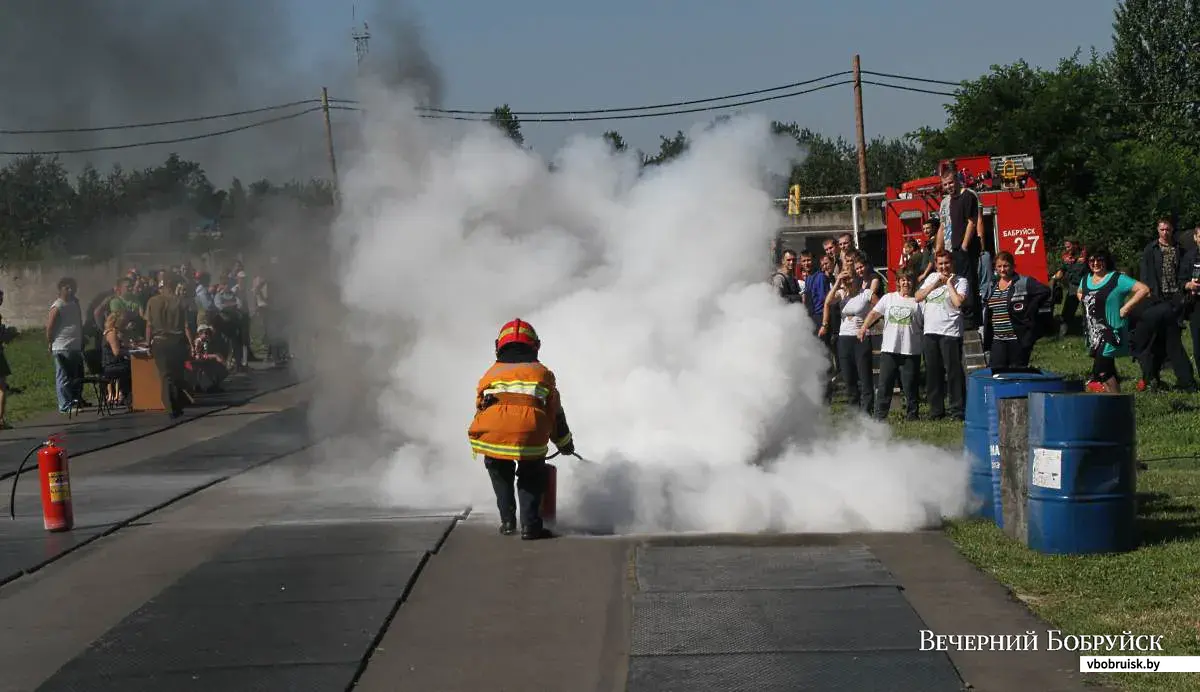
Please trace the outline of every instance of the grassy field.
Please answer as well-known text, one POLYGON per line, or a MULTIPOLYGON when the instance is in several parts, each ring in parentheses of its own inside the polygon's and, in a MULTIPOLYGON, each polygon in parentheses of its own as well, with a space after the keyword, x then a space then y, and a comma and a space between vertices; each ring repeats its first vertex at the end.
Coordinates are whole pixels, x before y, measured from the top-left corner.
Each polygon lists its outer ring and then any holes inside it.
MULTIPOLYGON (((958 521, 947 527, 948 534, 967 558, 1003 583, 1040 616, 1067 634, 1119 634, 1127 629, 1137 634, 1163 634, 1163 655, 1200 655, 1200 461, 1193 457, 1200 449, 1200 395, 1169 393, 1137 393, 1138 455, 1149 467, 1138 475, 1139 513, 1142 547, 1133 553, 1108 556, 1048 556, 1028 550, 987 520, 958 521), (1157 461, 1164 457, 1193 458, 1157 461)), ((1080 338, 1041 341, 1034 352, 1034 365, 1057 373, 1083 377, 1091 370, 1080 338)), ((1160 674, 1114 674, 1097 680, 1121 690, 1200 690, 1200 674, 1160 674)), ((897 420, 893 424, 898 435, 960 450, 964 432, 961 424, 922 421, 907 423, 897 420)), ((1130 358, 1119 362, 1124 390, 1132 393, 1139 373, 1130 358)), ((1163 380, 1174 381, 1167 367, 1163 380)), ((1122 652, 1094 652, 1098 655, 1118 655, 1122 652)))
MULTIPOLYGON (((24 420, 55 411, 57 405, 54 387, 54 363, 46 344, 43 329, 24 330, 16 339, 5 346, 5 354, 13 373, 8 380, 10 391, 7 400, 7 416, 10 423, 17 424, 24 420)), ((261 331, 257 323, 252 328, 252 347, 261 357, 266 351, 261 339, 261 331)), ((89 389, 86 396, 93 397, 89 389)))
POLYGON ((7 416, 10 423, 17 423, 28 418, 56 410, 56 397, 54 389, 54 363, 45 341, 44 330, 36 329, 22 332, 16 339, 5 346, 5 354, 13 374, 8 379, 10 390, 7 400, 7 416))

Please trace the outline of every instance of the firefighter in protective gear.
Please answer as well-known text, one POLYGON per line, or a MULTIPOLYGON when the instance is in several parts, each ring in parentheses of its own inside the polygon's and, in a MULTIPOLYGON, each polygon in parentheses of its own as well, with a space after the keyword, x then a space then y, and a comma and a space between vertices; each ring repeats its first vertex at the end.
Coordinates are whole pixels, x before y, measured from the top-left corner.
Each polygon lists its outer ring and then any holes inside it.
POLYGON ((476 393, 476 413, 467 433, 475 456, 482 455, 492 483, 501 517, 500 533, 507 536, 515 533, 517 509, 519 503, 523 539, 530 540, 550 537, 551 533, 544 528, 540 510, 547 483, 546 457, 551 440, 562 454, 574 453, 572 438, 561 404, 554 373, 537 360, 540 342, 533 326, 520 319, 514 319, 503 326, 495 342, 496 361, 479 381, 476 393), (517 491, 514 497, 514 476, 517 491))

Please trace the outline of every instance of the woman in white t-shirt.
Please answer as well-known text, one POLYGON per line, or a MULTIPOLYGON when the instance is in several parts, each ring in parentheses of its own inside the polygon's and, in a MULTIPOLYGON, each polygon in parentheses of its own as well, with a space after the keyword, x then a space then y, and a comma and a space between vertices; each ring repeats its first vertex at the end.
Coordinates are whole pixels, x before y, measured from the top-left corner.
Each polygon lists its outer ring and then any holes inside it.
MULTIPOLYGON (((859 406, 866 414, 871 415, 874 405, 874 384, 871 339, 859 341, 859 329, 877 301, 876 295, 872 290, 874 284, 865 259, 859 252, 849 255, 850 266, 839 275, 825 302, 823 324, 828 324, 831 310, 836 305, 841 316, 836 344, 836 350, 849 404, 859 406)), ((825 327, 822 326, 818 336, 825 337, 825 327)))
POLYGON ((921 339, 923 332, 923 316, 921 306, 914 297, 915 279, 911 272, 905 271, 898 274, 896 279, 897 291, 884 295, 873 308, 860 328, 858 338, 862 341, 869 340, 868 331, 878 321, 883 321, 879 368, 879 378, 875 401, 875 418, 886 421, 890 410, 894 388, 898 376, 905 399, 907 420, 916 420, 918 416, 920 356, 921 339))
POLYGON ((931 419, 940 419, 946 416, 946 400, 948 395, 950 417, 963 421, 965 410, 965 373, 963 361, 963 306, 969 291, 967 278, 954 275, 952 254, 944 250, 935 254, 935 272, 929 275, 916 293, 916 300, 923 304, 923 335, 921 349, 926 368, 926 393, 931 419))

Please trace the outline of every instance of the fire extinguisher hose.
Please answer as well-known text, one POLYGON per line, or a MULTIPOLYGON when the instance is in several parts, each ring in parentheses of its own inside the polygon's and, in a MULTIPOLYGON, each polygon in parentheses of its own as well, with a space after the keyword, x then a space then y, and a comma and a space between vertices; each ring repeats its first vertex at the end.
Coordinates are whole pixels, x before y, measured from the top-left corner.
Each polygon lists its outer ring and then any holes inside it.
MULTIPOLYGON (((592 464, 594 463, 582 457, 577 453, 573 452, 568 456, 572 456, 580 461, 586 464, 592 464)), ((555 453, 550 455, 546 457, 546 461, 550 460, 561 455, 563 453, 560 451, 556 451, 555 453)))
POLYGON ((10 518, 15 520, 15 494, 19 477, 21 472, 30 458, 37 452, 45 446, 45 443, 40 443, 30 450, 22 461, 17 470, 16 474, 14 474, 12 487, 10 495, 10 518))

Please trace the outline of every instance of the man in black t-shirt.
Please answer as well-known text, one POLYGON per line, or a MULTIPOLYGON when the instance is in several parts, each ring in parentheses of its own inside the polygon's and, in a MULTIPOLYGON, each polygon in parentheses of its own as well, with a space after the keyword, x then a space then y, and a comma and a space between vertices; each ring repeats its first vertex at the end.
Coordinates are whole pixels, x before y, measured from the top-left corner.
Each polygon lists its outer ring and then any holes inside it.
POLYGON ((963 311, 966 329, 977 329, 981 323, 981 302, 979 294, 979 258, 984 246, 982 234, 982 210, 975 192, 964 187, 954 164, 941 167, 940 172, 943 194, 939 212, 941 231, 938 235, 938 250, 945 249, 951 253, 954 266, 954 273, 967 279, 969 285, 966 307, 963 311))

